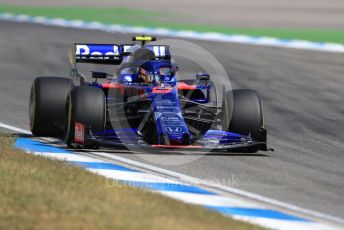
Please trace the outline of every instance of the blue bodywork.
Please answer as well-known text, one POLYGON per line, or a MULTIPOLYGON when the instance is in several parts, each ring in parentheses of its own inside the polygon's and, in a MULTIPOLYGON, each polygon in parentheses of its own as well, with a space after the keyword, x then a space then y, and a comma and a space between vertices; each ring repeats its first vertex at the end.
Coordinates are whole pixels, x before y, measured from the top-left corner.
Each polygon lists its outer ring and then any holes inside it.
MULTIPOLYGON (((210 96, 211 85, 204 81, 197 84, 190 85, 183 82, 178 82, 176 78, 176 65, 171 62, 169 47, 157 45, 147 45, 140 47, 153 51, 155 55, 155 59, 142 61, 139 66, 132 66, 122 69, 120 73, 113 79, 108 80, 105 84, 101 84, 96 81, 87 83, 91 86, 100 88, 104 90, 112 88, 121 92, 134 89, 138 92, 142 92, 138 96, 150 102, 152 117, 154 120, 156 131, 156 143, 149 143, 145 142, 143 137, 137 127, 120 128, 115 127, 96 133, 90 132, 88 139, 92 141, 117 146, 133 145, 148 146, 157 145, 161 147, 166 146, 190 146, 194 145, 204 149, 227 149, 237 147, 248 146, 258 144, 248 136, 238 134, 220 130, 207 130, 201 135, 194 135, 189 129, 189 127, 183 116, 183 108, 181 104, 180 90, 195 90, 204 91, 204 97, 194 97, 189 100, 199 104, 206 104, 211 100, 210 96), (151 78, 149 82, 139 82, 140 72, 144 68, 145 74, 151 78), (167 73, 163 75, 159 72, 164 67, 167 73), (167 72, 169 67, 172 72, 167 72)), ((103 64, 111 64, 118 65, 130 60, 129 54, 133 45, 98 44, 76 44, 75 49, 75 62, 81 62, 103 64)), ((72 76, 77 74, 76 66, 72 66, 72 76)), ((109 103, 116 99, 107 95, 107 102, 109 103)))

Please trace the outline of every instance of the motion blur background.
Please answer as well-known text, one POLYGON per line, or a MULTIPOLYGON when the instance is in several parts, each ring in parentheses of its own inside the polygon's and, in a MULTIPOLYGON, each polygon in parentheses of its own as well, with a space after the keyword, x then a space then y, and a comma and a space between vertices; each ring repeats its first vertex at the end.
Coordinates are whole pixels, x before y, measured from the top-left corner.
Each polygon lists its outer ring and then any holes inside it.
POLYGON ((340 0, 306 0, 302 1, 294 0, 287 1, 281 0, 220 0, 204 1, 190 0, 186 1, 180 0, 161 0, 157 1, 151 0, 100 0, 96 1, 82 0, 69 1, 65 0, 55 1, 33 0, 1 0, 0 5, 0 11, 15 12, 45 16, 60 16, 66 18, 76 18, 94 20, 119 24, 142 26, 158 27, 204 31, 211 31, 259 36, 267 36, 291 39, 302 39, 323 42, 337 42, 344 43, 344 2, 340 0), (34 8, 24 8, 20 6, 30 6, 34 8), (4 5, 17 6, 13 8, 4 5))
POLYGON ((96 1, 82 0, 75 0, 71 1, 65 0, 56 1, 34 0, 2 0, 1 3, 15 5, 61 7, 71 6, 84 7, 121 7, 144 10, 165 12, 170 13, 168 19, 174 22, 187 23, 194 23, 206 25, 233 27, 260 28, 302 28, 306 29, 311 28, 344 29, 344 3, 340 0, 306 0, 302 1, 294 0, 287 1, 283 0, 214 0, 210 1, 198 0, 161 0, 157 1, 153 0, 100 0, 96 1))

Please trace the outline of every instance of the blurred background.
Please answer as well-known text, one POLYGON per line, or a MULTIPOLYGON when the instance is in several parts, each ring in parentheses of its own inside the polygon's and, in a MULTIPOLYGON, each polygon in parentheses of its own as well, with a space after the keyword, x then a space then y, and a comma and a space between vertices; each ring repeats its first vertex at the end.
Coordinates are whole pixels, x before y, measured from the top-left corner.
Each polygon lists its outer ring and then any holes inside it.
POLYGON ((100 0, 96 1, 82 0, 71 1, 67 0, 54 1, 36 0, 1 0, 0 5, 0 11, 19 13, 34 15, 58 17, 73 19, 93 20, 108 23, 135 26, 158 27, 206 32, 210 31, 224 33, 274 37, 286 39, 298 39, 322 42, 331 42, 344 43, 344 1, 338 0, 306 0, 302 1, 294 0, 287 1, 281 0, 215 0, 209 1, 187 0, 161 0, 157 1, 151 0, 100 0))

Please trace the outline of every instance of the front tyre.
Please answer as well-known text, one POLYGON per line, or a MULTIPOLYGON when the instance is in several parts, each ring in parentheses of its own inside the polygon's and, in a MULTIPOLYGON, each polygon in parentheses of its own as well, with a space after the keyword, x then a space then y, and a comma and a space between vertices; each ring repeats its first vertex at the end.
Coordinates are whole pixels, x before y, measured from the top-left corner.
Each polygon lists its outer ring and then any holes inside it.
MULTIPOLYGON (((223 130, 231 132, 238 133, 244 135, 250 135, 254 141, 266 143, 266 131, 264 128, 264 124, 263 111, 260 98, 256 92, 257 91, 246 89, 236 89, 238 90, 228 91, 226 94, 224 99, 223 112, 224 115, 222 125, 223 130)), ((259 150, 266 150, 266 144, 263 144, 247 151, 251 152, 255 152, 259 150)))
POLYGON ((34 80, 31 89, 30 96, 29 113, 30 127, 31 131, 35 136, 39 136, 62 137, 64 132, 64 128, 66 119, 65 115, 66 113, 66 103, 67 97, 70 91, 74 86, 73 82, 70 78, 54 77, 39 77, 34 80))
MULTIPOLYGON (((101 89, 89 86, 78 86, 73 89, 68 96, 67 101, 67 119, 65 131, 65 142, 70 148, 74 142, 75 144, 75 124, 78 123, 83 124, 86 130, 90 130, 93 132, 98 132, 103 131, 105 127, 106 117, 106 106, 105 95, 101 89)), ((83 143, 83 147, 93 147, 85 140, 85 143, 83 143)))

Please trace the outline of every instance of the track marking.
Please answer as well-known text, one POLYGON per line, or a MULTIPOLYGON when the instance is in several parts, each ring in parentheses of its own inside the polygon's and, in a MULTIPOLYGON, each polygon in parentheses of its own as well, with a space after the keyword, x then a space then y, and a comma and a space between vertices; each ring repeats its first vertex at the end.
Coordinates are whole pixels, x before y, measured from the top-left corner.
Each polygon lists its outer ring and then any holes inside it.
POLYGON ((4 123, 0 122, 0 127, 13 131, 20 133, 31 135, 33 134, 30 131, 13 126, 9 125, 8 125, 4 123))
MULTIPOLYGON (((255 196, 255 200, 268 204, 276 206, 276 202, 287 205, 284 209, 291 210, 290 207, 294 207, 294 211, 301 213, 306 214, 329 221, 333 221, 339 223, 343 223, 341 219, 327 215, 307 210, 257 195, 228 187, 222 188, 215 184, 210 184, 204 181, 178 173, 142 163, 104 153, 96 153, 88 152, 86 155, 90 154, 89 159, 93 162, 80 161, 80 159, 70 158, 70 163, 85 166, 87 170, 93 171, 102 175, 118 180, 133 186, 150 189, 185 202, 198 204, 232 217, 261 225, 266 227, 282 229, 292 229, 296 228, 311 229, 334 229, 334 226, 324 224, 312 221, 271 209, 267 209, 260 205, 255 205, 251 202, 244 202, 239 199, 225 197, 194 186, 186 185, 189 184, 195 184, 210 188, 216 187, 223 191, 228 191, 229 193, 252 199, 252 195, 255 196), (112 161, 120 162, 136 167, 159 173, 162 175, 173 175, 174 180, 169 179, 119 166, 109 163, 112 161), (183 183, 175 183, 176 178, 183 183), (105 174, 103 170, 108 170, 105 174)), ((56 158, 62 155, 85 157, 81 155, 68 151, 68 153, 56 151, 47 153, 42 151, 34 153, 56 158)), ((18 132, 24 131, 28 135, 29 131, 5 124, 0 122, 0 127, 12 130, 18 132)), ((46 148, 46 144, 42 144, 36 141, 36 145, 46 148)), ((35 141, 29 140, 28 145, 35 141)), ((22 143, 19 137, 19 143, 22 143)), ((45 138, 51 140, 53 138, 45 138)))

